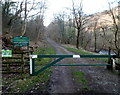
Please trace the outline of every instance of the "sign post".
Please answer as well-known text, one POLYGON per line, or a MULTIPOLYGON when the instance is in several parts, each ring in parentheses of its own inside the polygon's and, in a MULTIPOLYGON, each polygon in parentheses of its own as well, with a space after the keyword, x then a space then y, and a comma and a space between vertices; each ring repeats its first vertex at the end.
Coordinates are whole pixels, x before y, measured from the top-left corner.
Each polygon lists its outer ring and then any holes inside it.
POLYGON ((20 47, 29 46, 29 41, 28 37, 18 36, 16 38, 15 36, 12 40, 13 46, 16 47, 20 47))

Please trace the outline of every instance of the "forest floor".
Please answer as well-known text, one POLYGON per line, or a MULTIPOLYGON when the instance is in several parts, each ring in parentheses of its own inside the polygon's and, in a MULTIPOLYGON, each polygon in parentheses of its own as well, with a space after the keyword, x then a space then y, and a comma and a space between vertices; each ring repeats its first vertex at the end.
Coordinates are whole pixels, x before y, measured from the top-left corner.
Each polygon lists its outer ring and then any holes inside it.
MULTIPOLYGON (((100 94, 100 95, 103 94, 119 95, 120 91, 120 76, 108 70, 107 70, 105 66, 97 67, 88 66, 90 67, 74 66, 75 67, 62 66, 57 66, 55 67, 54 67, 50 80, 49 85, 47 87, 47 92, 51 94, 56 93, 60 93, 64 94, 65 93, 72 94, 79 93, 87 95, 100 94)), ((78 64, 97 63, 101 63, 101 61, 85 59, 84 58, 74 59, 70 59, 67 58, 57 63, 58 64, 70 64, 70 63, 74 64, 78 64)), ((48 43, 56 50, 56 54, 62 54, 73 55, 74 53, 69 51, 60 45, 49 39, 48 38, 48 43)))

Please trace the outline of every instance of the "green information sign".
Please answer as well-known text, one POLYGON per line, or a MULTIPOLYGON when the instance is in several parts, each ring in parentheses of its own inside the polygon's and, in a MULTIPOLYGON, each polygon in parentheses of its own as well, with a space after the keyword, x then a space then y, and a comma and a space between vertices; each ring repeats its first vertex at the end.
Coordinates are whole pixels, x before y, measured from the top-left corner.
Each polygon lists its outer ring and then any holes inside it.
POLYGON ((2 57, 12 57, 12 50, 4 50, 3 48, 2 53, 2 57))
POLYGON ((19 47, 28 46, 29 45, 29 41, 28 37, 18 36, 16 38, 15 36, 12 40, 13 46, 15 47, 19 47))

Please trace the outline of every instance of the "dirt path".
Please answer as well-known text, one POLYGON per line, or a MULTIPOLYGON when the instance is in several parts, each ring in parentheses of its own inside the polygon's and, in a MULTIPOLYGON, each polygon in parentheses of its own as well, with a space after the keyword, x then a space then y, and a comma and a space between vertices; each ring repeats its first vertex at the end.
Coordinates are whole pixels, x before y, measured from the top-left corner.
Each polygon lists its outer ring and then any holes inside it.
MULTIPOLYGON (((103 67, 75 67, 76 70, 84 73, 85 75, 86 80, 88 81, 86 85, 93 90, 90 92, 86 91, 89 93, 97 93, 95 94, 100 93, 110 93, 108 94, 112 93, 113 94, 111 95, 120 93, 120 76, 116 75, 111 72, 105 69, 107 68, 103 67)), ((81 88, 82 85, 78 83, 75 83, 74 79, 72 77, 71 72, 72 72, 70 68, 69 67, 65 67, 63 66, 61 67, 54 67, 53 73, 50 80, 49 91, 49 93, 81 93, 82 89, 81 88)), ((53 41, 49 39, 48 38, 48 43, 52 45, 56 51, 56 54, 64 54, 66 51, 66 54, 75 54, 67 50, 58 44, 53 41)), ((84 59, 73 59, 74 63, 78 64, 79 62, 80 64, 87 63, 92 63, 95 61, 91 61, 84 59)), ((58 64, 60 63, 63 64, 67 62, 69 60, 65 60, 65 59, 61 61, 58 64)))
MULTIPOLYGON (((70 72, 69 68, 65 67, 55 67, 53 71, 53 73, 51 77, 50 89, 50 93, 75 93, 76 92, 75 89, 71 74, 71 70, 70 72)), ((64 54, 62 48, 61 50, 61 46, 57 44, 53 41, 49 39, 48 42, 53 46, 56 51, 56 54, 64 54)), ((64 64, 66 60, 63 60, 58 63, 56 64, 62 63, 60 64, 64 64)))

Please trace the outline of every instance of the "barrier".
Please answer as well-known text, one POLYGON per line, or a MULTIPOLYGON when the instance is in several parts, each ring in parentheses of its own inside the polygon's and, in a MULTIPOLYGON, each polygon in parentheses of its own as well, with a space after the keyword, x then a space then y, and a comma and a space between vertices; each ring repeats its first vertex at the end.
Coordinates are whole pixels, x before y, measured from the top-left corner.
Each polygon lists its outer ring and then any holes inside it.
POLYGON ((39 73, 43 71, 49 67, 54 66, 107 66, 108 69, 115 69, 116 63, 115 65, 115 61, 116 55, 30 55, 30 75, 37 75, 39 73), (65 58, 108 58, 111 60, 107 63, 109 64, 55 64, 58 62, 62 60, 63 59, 65 58), (57 59, 52 62, 48 64, 42 68, 35 72, 35 59, 38 58, 59 58, 57 59))

